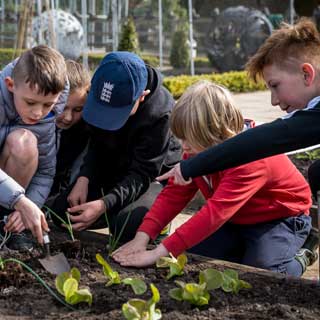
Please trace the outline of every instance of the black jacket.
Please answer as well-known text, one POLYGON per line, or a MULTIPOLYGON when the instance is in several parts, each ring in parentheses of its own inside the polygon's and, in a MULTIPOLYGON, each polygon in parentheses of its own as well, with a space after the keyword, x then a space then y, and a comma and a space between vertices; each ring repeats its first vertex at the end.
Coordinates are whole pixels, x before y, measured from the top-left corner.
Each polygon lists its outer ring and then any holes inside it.
POLYGON ((186 180, 191 177, 206 175, 250 162, 270 156, 303 148, 318 144, 320 143, 320 103, 318 103, 315 108, 306 110, 301 110, 294 113, 291 117, 283 119, 278 119, 270 123, 264 124, 244 132, 218 145, 198 154, 197 156, 181 162, 181 171, 183 176, 186 180))
POLYGON ((90 126, 91 136, 88 152, 80 172, 80 176, 85 176, 89 178, 90 183, 101 185, 108 191, 103 198, 108 210, 113 209, 119 210, 127 205, 146 191, 154 178, 180 160, 181 150, 179 143, 172 135, 169 128, 169 118, 174 102, 172 95, 163 87, 160 73, 148 66, 148 80, 147 89, 151 90, 144 102, 140 104, 135 114, 131 116, 123 127, 115 131, 109 131, 90 126))

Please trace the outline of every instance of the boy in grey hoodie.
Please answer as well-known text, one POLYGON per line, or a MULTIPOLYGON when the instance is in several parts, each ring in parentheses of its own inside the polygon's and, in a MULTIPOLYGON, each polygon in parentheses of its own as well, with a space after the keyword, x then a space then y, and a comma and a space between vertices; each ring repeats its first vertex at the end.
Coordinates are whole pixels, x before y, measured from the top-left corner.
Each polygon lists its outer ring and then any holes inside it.
MULTIPOLYGON (((40 45, 25 52, 17 59, 3 69, 0 76, 0 220, 10 212, 3 231, 21 233, 25 228, 30 230, 39 243, 43 243, 43 231, 48 231, 48 226, 43 212, 39 209, 44 203, 49 193, 52 184, 55 171, 56 142, 55 133, 55 118, 62 112, 68 96, 69 87, 66 75, 66 68, 63 56, 57 51, 46 46, 40 45)), ((18 241, 11 241, 14 249, 19 249, 18 241)))

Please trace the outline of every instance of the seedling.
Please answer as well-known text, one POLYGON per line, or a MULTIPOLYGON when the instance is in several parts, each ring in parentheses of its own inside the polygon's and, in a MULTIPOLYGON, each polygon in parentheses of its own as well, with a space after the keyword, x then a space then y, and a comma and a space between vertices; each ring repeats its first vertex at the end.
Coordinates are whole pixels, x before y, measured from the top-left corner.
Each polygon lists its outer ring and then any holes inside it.
POLYGON ((20 265, 33 275, 38 282, 49 292, 49 294, 62 304, 66 306, 68 308, 74 311, 76 310, 68 304, 58 296, 34 270, 26 264, 18 259, 12 258, 2 259, 0 256, 0 269, 4 269, 6 264, 7 263, 12 262, 16 263, 20 265))
POLYGON ((239 279, 238 273, 235 270, 227 269, 223 272, 210 268, 200 272, 199 277, 199 283, 201 284, 206 283, 207 289, 212 290, 220 288, 226 292, 230 292, 237 293, 244 288, 249 289, 253 287, 247 282, 239 279))
POLYGON ((156 309, 156 303, 158 303, 160 299, 160 295, 158 289, 152 284, 150 284, 150 288, 152 292, 152 298, 147 301, 140 299, 131 299, 126 303, 122 305, 122 312, 125 318, 129 320, 157 320, 162 318, 161 311, 158 309, 156 309))
POLYGON ((65 301, 69 304, 73 305, 81 302, 85 302, 91 305, 92 303, 92 295, 89 289, 78 289, 78 285, 81 277, 79 270, 77 268, 73 268, 68 272, 64 272, 58 275, 55 280, 55 284, 57 289, 59 293, 65 297, 65 301))
POLYGON ((45 209, 49 211, 49 213, 54 215, 57 219, 61 221, 63 226, 65 226, 68 231, 70 236, 72 240, 72 241, 76 241, 75 240, 73 232, 72 225, 70 220, 69 213, 67 212, 65 212, 67 219, 67 221, 66 221, 63 219, 56 213, 50 208, 46 206, 44 206, 45 209))
POLYGON ((206 287, 206 283, 201 284, 193 283, 185 283, 181 281, 176 280, 175 283, 181 288, 175 288, 170 290, 169 293, 170 297, 176 300, 181 301, 186 301, 193 305, 200 306, 202 306, 208 304, 210 299, 210 295, 206 287))
POLYGON ((163 257, 159 259, 156 263, 157 268, 166 268, 170 267, 169 272, 166 278, 168 280, 175 276, 180 276, 184 274, 184 269, 185 265, 187 262, 187 258, 185 254, 182 254, 177 257, 177 259, 170 254, 170 257, 163 257))
MULTIPOLYGON (((119 234, 117 236, 116 224, 115 227, 114 234, 111 233, 110 223, 108 217, 107 213, 108 212, 104 211, 104 214, 108 229, 109 229, 109 235, 107 248, 109 255, 118 247, 119 240, 120 240, 126 226, 131 215, 131 212, 133 211, 130 210, 126 217, 126 219, 120 230, 119 234)), ((134 201, 135 197, 135 192, 134 190, 132 197, 132 201, 134 201)), ((104 197, 104 193, 102 188, 101 187, 101 192, 103 197, 104 197)), ((122 198, 122 193, 121 195, 122 198)), ((122 188, 121 191, 122 192, 122 188)))
MULTIPOLYGON (((5 231, 4 236, 3 234, 2 236, 0 232, 0 249, 1 250, 10 238, 11 236, 11 232, 5 231)), ((0 219, 0 223, 2 227, 3 226, 7 223, 7 218, 9 217, 5 216, 4 217, 1 221, 0 219)))
POLYGON ((140 279, 136 278, 126 278, 122 280, 121 279, 119 273, 113 270, 111 267, 99 253, 97 253, 96 256, 97 261, 103 266, 103 272, 104 274, 109 280, 106 285, 106 286, 110 286, 114 284, 120 284, 122 283, 131 286, 135 294, 139 295, 145 293, 147 289, 147 287, 144 281, 140 279))

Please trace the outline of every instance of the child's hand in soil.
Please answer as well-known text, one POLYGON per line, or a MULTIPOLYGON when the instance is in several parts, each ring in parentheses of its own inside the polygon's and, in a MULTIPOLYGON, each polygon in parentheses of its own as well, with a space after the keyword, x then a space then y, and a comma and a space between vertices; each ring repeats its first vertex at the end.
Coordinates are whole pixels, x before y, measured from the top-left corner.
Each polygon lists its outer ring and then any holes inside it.
POLYGON ((159 245, 155 248, 157 249, 140 251, 136 253, 125 255, 127 256, 121 256, 117 262, 119 262, 121 266, 143 267, 144 267, 155 264, 158 259, 165 256, 169 255, 169 253, 165 247, 161 244, 159 245))
POLYGON ((69 195, 67 199, 69 204, 71 207, 85 203, 87 201, 88 189, 89 179, 86 177, 82 177, 82 176, 77 179, 77 181, 69 195))
POLYGON ((71 213, 70 218, 71 222, 73 222, 72 227, 73 229, 77 231, 81 231, 86 229, 94 223, 106 210, 106 208, 103 200, 96 200, 94 201, 89 202, 79 205, 78 205, 68 209, 68 212, 71 213), (78 215, 71 215, 74 213, 81 213, 78 215))
POLYGON ((18 211, 13 211, 8 217, 7 223, 6 224, 4 228, 5 230, 10 232, 19 233, 25 230, 25 228, 21 215, 22 214, 18 211))
POLYGON ((139 230, 136 234, 134 239, 128 242, 113 252, 111 256, 112 256, 114 260, 118 262, 126 256, 132 254, 134 254, 141 251, 145 251, 149 242, 150 238, 145 232, 140 232, 139 230))

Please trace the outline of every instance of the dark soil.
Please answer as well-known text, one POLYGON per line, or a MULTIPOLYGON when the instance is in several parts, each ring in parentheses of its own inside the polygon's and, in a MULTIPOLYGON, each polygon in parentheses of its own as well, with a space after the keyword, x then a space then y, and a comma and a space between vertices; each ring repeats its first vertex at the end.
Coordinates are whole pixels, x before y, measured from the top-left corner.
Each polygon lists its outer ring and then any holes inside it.
MULTIPOLYGON (((148 268, 144 269, 122 268, 107 257, 106 247, 107 241, 106 236, 89 232, 82 233, 75 236, 79 239, 75 244, 69 241, 67 235, 57 230, 51 231, 52 253, 64 252, 71 266, 79 268, 81 273, 80 288, 89 287, 93 295, 93 303, 90 308, 85 304, 75 305, 76 311, 71 311, 52 297, 45 288, 38 283, 33 276, 20 266, 14 263, 7 264, 4 270, 0 271, 0 319, 111 319, 122 319, 121 307, 128 299, 137 298, 129 286, 117 285, 110 287, 105 287, 106 279, 102 272, 101 266, 96 262, 95 254, 99 252, 104 256, 115 270, 119 271, 121 277, 140 277, 148 284, 153 283, 158 288, 161 298, 157 306, 162 311, 163 319, 173 320, 214 319, 228 320, 235 319, 252 319, 256 320, 273 319, 320 319, 320 286, 318 282, 314 281, 288 278, 281 275, 227 263, 212 260, 197 256, 189 255, 185 273, 179 280, 186 282, 198 282, 199 271, 211 267, 221 270, 231 267, 238 270, 240 278, 252 284, 252 289, 240 291, 237 295, 218 290, 212 291, 209 305, 199 308, 173 300, 167 295, 170 289, 176 287, 173 280, 165 281, 166 271, 162 269, 148 268)), ((37 259, 42 255, 41 250, 35 250, 31 253, 16 253, 5 251, 0 251, 0 258, 13 257, 21 260, 31 267, 55 290, 54 280, 55 276, 47 273, 41 266, 37 259)), ((310 160, 301 160, 290 157, 306 178, 310 160)), ((150 288, 147 293, 138 298, 147 299, 151 297, 150 288)))
MULTIPOLYGON (((114 269, 118 270, 122 278, 129 277, 141 277, 147 284, 154 283, 159 290, 161 299, 157 306, 161 309, 164 319, 222 319, 320 319, 320 288, 317 282, 287 278, 271 273, 210 260, 190 255, 184 276, 178 279, 187 282, 198 282, 199 271, 211 267, 221 270, 230 266, 239 270, 240 278, 249 282, 253 288, 248 290, 243 290, 236 294, 226 293, 219 289, 211 292, 211 299, 208 306, 198 308, 171 299, 168 295, 168 291, 175 286, 174 280, 165 281, 166 271, 162 269, 148 268, 144 269, 122 268, 111 260, 108 260, 114 269)), ((81 245, 71 246, 63 233, 51 231, 51 237, 54 243, 53 254, 59 249, 64 251, 72 267, 78 267, 81 273, 80 287, 89 287, 93 295, 93 303, 90 308, 86 304, 76 305, 77 311, 71 311, 57 301, 27 272, 19 266, 12 264, 8 265, 0 274, 0 309, 1 319, 122 319, 121 307, 127 300, 136 297, 129 286, 117 285, 110 287, 105 286, 106 281, 101 268, 95 259, 95 255, 98 251, 106 258, 105 246, 107 241, 106 236, 88 232, 82 233, 81 238, 81 245)), ((25 261, 31 267, 53 288, 55 276, 51 275, 44 271, 37 260, 40 253, 36 251, 32 253, 16 254, 1 251, 0 256, 15 257, 25 261)), ((149 289, 146 294, 142 295, 142 299, 150 299, 151 293, 149 289)))

